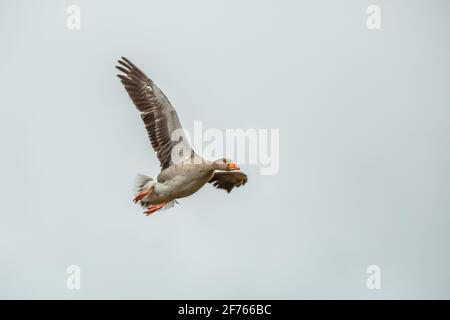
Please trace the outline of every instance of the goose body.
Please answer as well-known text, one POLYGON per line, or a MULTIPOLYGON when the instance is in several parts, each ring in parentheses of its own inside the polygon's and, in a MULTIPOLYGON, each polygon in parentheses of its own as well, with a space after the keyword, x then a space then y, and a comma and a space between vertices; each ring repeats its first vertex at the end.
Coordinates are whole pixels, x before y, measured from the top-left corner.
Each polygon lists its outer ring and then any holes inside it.
POLYGON ((210 168, 210 166, 206 166, 194 164, 186 164, 184 165, 175 165, 168 168, 161 172, 156 182, 151 182, 150 180, 148 187, 154 187, 154 191, 142 199, 142 202, 156 203, 173 201, 173 200, 186 197, 191 195, 197 191, 207 183, 214 176, 214 169, 210 168))
POLYGON ((123 57, 116 68, 122 72, 118 76, 138 110, 144 123, 153 148, 161 164, 162 169, 155 182, 151 177, 140 174, 136 180, 136 192, 134 200, 147 210, 143 213, 148 215, 164 207, 171 207, 177 199, 192 195, 209 182, 216 188, 224 189, 229 193, 234 187, 238 187, 247 183, 247 177, 233 161, 224 158, 211 162, 202 158, 192 150, 185 137, 175 109, 161 90, 143 72, 127 59, 123 57), (173 153, 175 147, 182 147, 173 153))

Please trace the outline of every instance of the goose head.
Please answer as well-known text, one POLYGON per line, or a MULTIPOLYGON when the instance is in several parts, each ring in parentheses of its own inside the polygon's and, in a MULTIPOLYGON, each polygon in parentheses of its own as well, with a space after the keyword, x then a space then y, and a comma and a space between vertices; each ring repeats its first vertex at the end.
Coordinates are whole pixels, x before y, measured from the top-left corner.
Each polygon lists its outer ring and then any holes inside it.
POLYGON ((223 158, 222 158, 213 162, 214 168, 215 170, 232 171, 236 170, 240 170, 240 169, 236 163, 229 159, 223 158))

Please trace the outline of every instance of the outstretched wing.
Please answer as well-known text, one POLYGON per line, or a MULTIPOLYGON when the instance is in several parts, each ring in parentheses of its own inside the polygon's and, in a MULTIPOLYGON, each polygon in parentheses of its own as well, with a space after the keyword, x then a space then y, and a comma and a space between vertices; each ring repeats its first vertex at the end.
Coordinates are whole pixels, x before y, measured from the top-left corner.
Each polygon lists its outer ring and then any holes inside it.
POLYGON ((245 185, 248 179, 246 174, 240 171, 215 171, 213 177, 209 181, 210 184, 211 182, 215 188, 225 189, 229 194, 234 187, 240 187, 241 185, 245 185))
POLYGON ((166 96, 142 71, 127 59, 123 57, 117 62, 121 65, 115 67, 124 74, 117 74, 133 102, 139 111, 151 142, 152 146, 156 153, 163 170, 173 164, 178 163, 197 156, 190 146, 185 136, 180 122, 175 109, 166 96))

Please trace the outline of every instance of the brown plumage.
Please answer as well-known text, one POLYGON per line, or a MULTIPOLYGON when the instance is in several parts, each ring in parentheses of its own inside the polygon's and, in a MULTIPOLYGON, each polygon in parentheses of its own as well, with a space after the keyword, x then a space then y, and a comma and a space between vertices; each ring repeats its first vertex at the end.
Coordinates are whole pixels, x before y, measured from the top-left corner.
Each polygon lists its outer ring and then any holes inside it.
POLYGON ((146 76, 140 69, 127 59, 123 57, 118 61, 119 65, 115 67, 123 73, 118 76, 139 112, 143 121, 152 146, 160 162, 161 172, 156 181, 149 177, 140 174, 136 183, 137 187, 137 193, 134 200, 147 209, 145 213, 150 214, 163 207, 171 207, 176 199, 191 195, 208 182, 213 184, 217 188, 225 189, 228 193, 235 187, 239 187, 247 182, 247 177, 234 162, 226 159, 220 159, 214 162, 207 161, 196 154, 189 144, 183 130, 175 109, 166 96, 151 79, 146 76))
POLYGON ((118 75, 133 102, 139 111, 145 126, 152 145, 161 164, 162 169, 168 168, 171 164, 171 152, 173 147, 179 142, 188 142, 182 131, 182 127, 175 109, 162 91, 138 68, 127 59, 123 57, 118 61, 120 65, 115 67, 124 73, 118 75), (180 134, 178 141, 171 141, 171 135, 176 129, 180 134))
POLYGON ((233 174, 231 174, 227 172, 223 172, 217 171, 209 181, 209 183, 212 183, 214 187, 222 189, 224 189, 229 193, 231 192, 234 187, 239 187, 247 182, 247 176, 243 172, 237 171, 233 172, 233 174))

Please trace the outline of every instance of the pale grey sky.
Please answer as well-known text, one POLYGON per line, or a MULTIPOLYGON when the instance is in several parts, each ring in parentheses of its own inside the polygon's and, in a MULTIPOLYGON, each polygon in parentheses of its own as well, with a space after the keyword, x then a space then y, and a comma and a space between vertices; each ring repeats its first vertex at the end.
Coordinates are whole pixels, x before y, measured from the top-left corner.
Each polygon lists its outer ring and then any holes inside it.
POLYGON ((450 89, 450 1, 354 1, 208 1, 24 1, 0 0, 1 78, 0 113, 2 149, 0 223, 0 298, 187 298, 313 298, 450 298, 449 217, 450 205, 450 89), (138 64, 168 94, 186 128, 191 128, 195 120, 201 120, 206 128, 280 128, 280 172, 275 176, 261 176, 257 165, 241 165, 250 177, 247 185, 229 194, 207 186, 172 209, 146 218, 132 201, 132 182, 138 171, 156 177, 159 166, 136 110, 115 75, 114 63, 122 54, 138 64), (382 289, 373 291, 366 289, 366 267, 375 264, 382 268, 382 289), (70 291, 66 287, 66 267, 74 264, 82 267, 81 290, 70 291), (81 31, 66 29, 66 8, 70 3, 81 6, 81 31), (381 7, 382 30, 368 30, 366 8, 373 3, 381 7))

